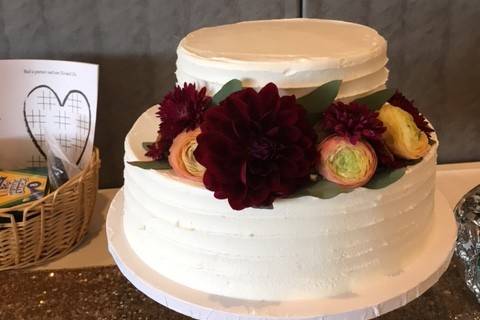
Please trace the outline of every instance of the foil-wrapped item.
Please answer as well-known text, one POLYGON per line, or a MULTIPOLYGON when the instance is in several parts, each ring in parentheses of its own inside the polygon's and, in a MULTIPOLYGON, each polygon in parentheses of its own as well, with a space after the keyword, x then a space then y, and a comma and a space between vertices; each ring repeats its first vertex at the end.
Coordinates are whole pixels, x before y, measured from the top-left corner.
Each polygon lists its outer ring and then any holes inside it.
POLYGON ((467 286, 475 295, 480 303, 480 184, 471 190, 459 201, 454 210, 455 216, 458 226, 458 236, 455 251, 456 255, 463 261, 465 269, 464 275, 467 286))

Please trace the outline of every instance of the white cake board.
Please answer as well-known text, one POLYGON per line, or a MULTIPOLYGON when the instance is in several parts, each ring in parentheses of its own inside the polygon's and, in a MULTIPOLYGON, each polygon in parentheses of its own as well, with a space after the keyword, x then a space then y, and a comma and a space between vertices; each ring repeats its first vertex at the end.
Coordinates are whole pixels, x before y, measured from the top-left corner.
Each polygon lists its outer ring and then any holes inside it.
POLYGON ((431 235, 423 253, 411 264, 400 273, 390 278, 388 282, 371 286, 359 292, 338 297, 304 301, 282 301, 276 302, 243 300, 217 296, 191 289, 167 279, 146 265, 131 249, 125 236, 123 226, 123 190, 121 189, 114 198, 108 213, 106 225, 109 250, 122 273, 135 287, 157 302, 171 309, 196 319, 206 320, 229 319, 235 320, 280 319, 345 320, 372 319, 404 305, 418 297, 437 282, 448 266, 452 256, 457 230, 452 210, 442 193, 437 190, 435 196, 435 205, 431 235))

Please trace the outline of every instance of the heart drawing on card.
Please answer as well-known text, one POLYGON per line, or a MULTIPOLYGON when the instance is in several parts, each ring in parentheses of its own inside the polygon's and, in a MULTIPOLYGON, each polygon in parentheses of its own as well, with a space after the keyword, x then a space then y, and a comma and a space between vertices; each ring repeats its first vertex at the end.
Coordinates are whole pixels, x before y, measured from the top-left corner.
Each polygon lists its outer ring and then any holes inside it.
POLYGON ((89 102, 85 94, 78 90, 70 90, 62 101, 53 89, 46 85, 39 85, 31 90, 28 94, 24 103, 24 108, 23 112, 26 127, 34 145, 45 159, 46 157, 46 138, 47 131, 50 136, 54 137, 65 154, 70 159, 74 160, 77 166, 80 162, 85 152, 91 131, 91 110, 89 102))

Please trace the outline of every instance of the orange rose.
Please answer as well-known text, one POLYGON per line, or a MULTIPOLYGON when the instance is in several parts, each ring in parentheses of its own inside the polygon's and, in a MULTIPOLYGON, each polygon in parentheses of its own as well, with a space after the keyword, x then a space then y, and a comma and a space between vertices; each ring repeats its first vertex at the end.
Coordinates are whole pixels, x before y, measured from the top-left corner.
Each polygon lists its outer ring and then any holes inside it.
POLYGON ((200 133, 200 127, 192 131, 184 131, 175 137, 169 151, 168 161, 177 175, 186 179, 197 182, 202 182, 205 169, 202 165, 197 162, 193 153, 197 146, 196 138, 200 133))

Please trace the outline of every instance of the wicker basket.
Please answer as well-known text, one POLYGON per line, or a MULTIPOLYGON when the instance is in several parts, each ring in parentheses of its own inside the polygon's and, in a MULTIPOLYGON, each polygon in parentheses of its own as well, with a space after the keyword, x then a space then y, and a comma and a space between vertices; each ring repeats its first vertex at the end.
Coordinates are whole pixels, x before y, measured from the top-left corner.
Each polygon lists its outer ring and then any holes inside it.
POLYGON ((50 260, 58 258, 67 254, 80 243, 87 231, 94 207, 98 186, 98 174, 100 163, 98 149, 95 149, 90 163, 83 171, 71 179, 55 191, 38 200, 6 209, 0 209, 0 217, 3 222, 0 225, 0 270, 23 268, 38 265, 50 260))

